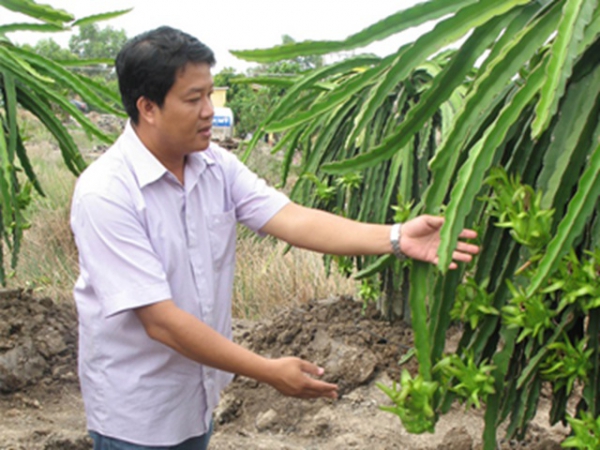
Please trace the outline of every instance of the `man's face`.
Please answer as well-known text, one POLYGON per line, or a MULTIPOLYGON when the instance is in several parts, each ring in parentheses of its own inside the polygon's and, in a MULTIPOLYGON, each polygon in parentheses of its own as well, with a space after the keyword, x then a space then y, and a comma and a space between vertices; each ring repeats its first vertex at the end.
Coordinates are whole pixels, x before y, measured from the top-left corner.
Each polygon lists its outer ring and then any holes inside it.
POLYGON ((209 65, 205 63, 189 63, 177 73, 175 82, 167 94, 163 105, 157 113, 156 121, 162 148, 172 154, 179 154, 184 155, 198 151, 205 150, 210 144, 212 122, 214 110, 210 97, 213 91, 213 82, 209 65))

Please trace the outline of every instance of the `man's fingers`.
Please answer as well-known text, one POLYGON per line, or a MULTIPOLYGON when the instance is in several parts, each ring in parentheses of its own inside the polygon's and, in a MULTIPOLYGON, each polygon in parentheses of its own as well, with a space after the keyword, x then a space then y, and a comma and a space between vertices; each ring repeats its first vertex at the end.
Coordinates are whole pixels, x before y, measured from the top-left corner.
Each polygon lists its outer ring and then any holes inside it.
POLYGON ((324 373, 324 369, 314 364, 304 360, 300 361, 302 373, 303 371, 307 376, 307 384, 303 389, 303 395, 308 395, 304 398, 313 398, 322 397, 337 398, 337 394, 338 386, 334 384, 314 379, 310 376, 314 376, 321 377, 324 373))
MULTIPOLYGON (((453 270, 457 269, 458 267, 457 263, 454 261, 469 263, 467 262, 471 262, 473 257, 472 254, 458 251, 454 251, 452 255, 453 261, 449 264, 448 269, 453 270)), ((431 262, 437 266, 439 260, 438 256, 431 262)))
POLYGON ((444 222, 444 218, 440 216, 423 215, 422 217, 424 217, 426 221, 427 225, 434 229, 440 229, 444 222))
POLYGON ((465 229, 459 234, 459 238, 466 239, 473 239, 477 238, 478 235, 476 231, 469 229, 465 229))
POLYGON ((464 262, 470 262, 472 259, 472 255, 467 253, 465 253, 458 251, 454 251, 452 255, 452 259, 455 261, 464 262))
POLYGON ((458 252, 472 254, 477 254, 479 251, 479 246, 472 244, 462 242, 458 242, 456 247, 456 251, 458 252))
MULTIPOLYGON (((308 378, 308 383, 305 389, 312 390, 316 392, 321 394, 326 392, 337 391, 338 389, 338 385, 319 380, 310 377, 306 377, 308 378)), ((319 368, 321 372, 320 375, 324 374, 323 373, 323 369, 319 368)))
POLYGON ((299 395, 295 396, 295 398, 304 399, 310 399, 325 398, 336 399, 339 397, 338 396, 337 392, 327 393, 325 394, 321 392, 313 391, 306 391, 299 395))
POLYGON ((302 360, 300 360, 300 369, 304 372, 311 375, 316 376, 322 376, 324 372, 324 369, 308 361, 302 360))
POLYGON ((311 379, 311 384, 303 390, 303 394, 308 396, 304 398, 314 398, 323 397, 334 398, 334 399, 338 397, 338 385, 333 384, 311 379))

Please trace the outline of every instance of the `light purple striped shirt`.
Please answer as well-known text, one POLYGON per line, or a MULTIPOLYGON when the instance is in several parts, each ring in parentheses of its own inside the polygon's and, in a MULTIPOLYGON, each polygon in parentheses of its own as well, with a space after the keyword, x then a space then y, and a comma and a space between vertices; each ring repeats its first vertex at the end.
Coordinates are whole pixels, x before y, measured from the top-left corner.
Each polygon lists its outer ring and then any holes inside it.
POLYGON ((79 252, 80 272, 74 291, 79 317, 79 372, 89 429, 105 435, 141 445, 167 446, 206 433, 221 390, 232 380, 232 375, 194 362, 162 344, 150 339, 132 309, 169 299, 225 336, 231 339, 231 304, 235 259, 236 223, 240 222, 257 232, 289 201, 286 196, 269 187, 229 152, 213 144, 207 150, 187 156, 183 186, 144 146, 128 122, 123 134, 112 147, 86 170, 78 181, 72 201, 71 224, 79 252))

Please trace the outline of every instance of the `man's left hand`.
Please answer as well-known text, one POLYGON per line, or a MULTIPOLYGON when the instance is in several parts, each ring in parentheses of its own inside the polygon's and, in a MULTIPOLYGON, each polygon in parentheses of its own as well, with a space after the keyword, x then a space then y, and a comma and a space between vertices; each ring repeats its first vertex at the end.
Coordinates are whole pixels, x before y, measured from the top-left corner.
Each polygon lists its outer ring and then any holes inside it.
MULTIPOLYGON (((439 259, 437 253, 440 242, 440 230, 444 222, 444 217, 426 215, 421 215, 407 222, 402 225, 400 246, 402 252, 408 257, 417 260, 437 264, 439 259)), ((456 261, 461 262, 470 262, 473 256, 479 252, 479 246, 461 241, 459 241, 452 255, 453 262, 449 266, 450 269, 457 269, 456 261)), ((473 239, 477 237, 477 233, 474 230, 466 229, 459 234, 459 239, 473 239)))

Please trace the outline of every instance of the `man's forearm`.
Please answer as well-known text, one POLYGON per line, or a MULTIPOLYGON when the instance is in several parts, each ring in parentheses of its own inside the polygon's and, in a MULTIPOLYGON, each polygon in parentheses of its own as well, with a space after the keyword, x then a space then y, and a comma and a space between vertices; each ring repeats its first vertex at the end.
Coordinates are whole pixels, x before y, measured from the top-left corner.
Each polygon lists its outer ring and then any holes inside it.
POLYGON ((260 230, 283 240, 294 246, 328 254, 345 255, 391 254, 390 233, 390 225, 384 225, 363 223, 347 219, 324 211, 308 208, 292 203, 284 208, 277 214, 260 230))
POLYGON ((150 337, 172 348, 179 353, 199 363, 229 372, 246 376, 262 382, 268 382, 269 368, 269 360, 248 350, 226 338, 190 314, 176 307, 174 303, 169 300, 138 309, 136 312, 150 337))
POLYGON ((154 339, 170 347, 179 353, 199 363, 222 370, 241 375, 269 384, 284 394, 304 398, 313 398, 322 397, 337 398, 337 385, 314 379, 310 375, 320 377, 324 370, 309 362, 293 357, 269 359, 256 354, 230 341, 193 316, 178 308, 173 301, 167 300, 137 309, 136 312, 150 338, 154 339))

